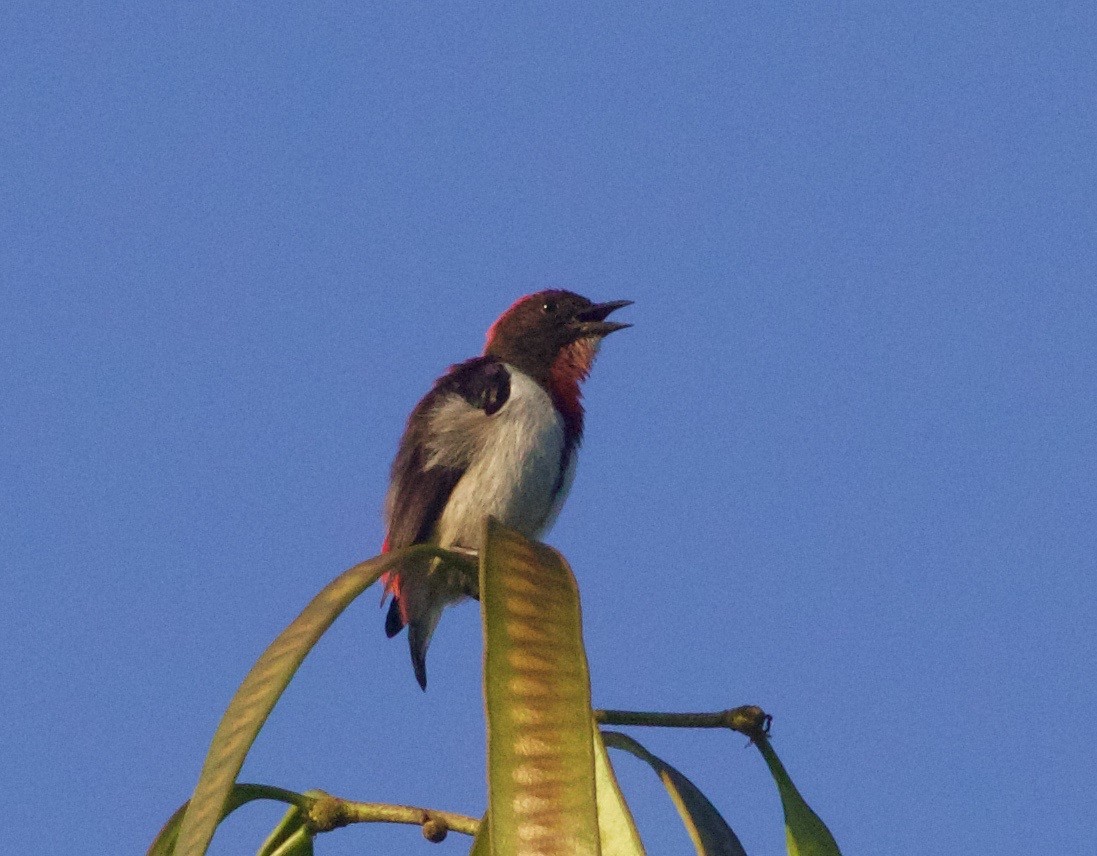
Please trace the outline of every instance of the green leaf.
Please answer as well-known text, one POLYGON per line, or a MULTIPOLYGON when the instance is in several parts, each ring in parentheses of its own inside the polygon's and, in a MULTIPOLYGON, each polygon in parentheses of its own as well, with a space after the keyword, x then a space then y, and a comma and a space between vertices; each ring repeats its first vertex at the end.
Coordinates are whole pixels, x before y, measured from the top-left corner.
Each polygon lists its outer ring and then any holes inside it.
POLYGON ((595 724, 592 733, 594 742, 598 821, 602 856, 644 856, 645 852, 631 813, 624 799, 608 756, 601 732, 595 724))
POLYGON ((648 751, 634 739, 620 732, 604 731, 602 735, 607 746, 626 751, 645 761, 656 771, 671 797, 684 823, 699 856, 746 856, 736 835, 713 805, 689 779, 676 769, 648 751))
POLYGON ((578 590, 570 569, 559 554, 488 517, 480 557, 481 610, 485 639, 484 683, 488 725, 489 826, 492 856, 523 856, 550 852, 556 856, 596 856, 600 853, 589 677, 582 641, 578 590))
POLYGON ((313 836, 305 826, 300 826, 275 849, 271 852, 270 856, 314 856, 313 836))
POLYGON ((402 550, 384 554, 352 567, 327 585, 281 633, 259 658, 235 694, 215 733, 194 792, 180 825, 176 847, 176 856, 204 856, 248 751, 277 701, 306 655, 344 609, 387 570, 413 556, 430 554, 467 565, 467 560, 429 545, 417 545, 402 550))
MULTIPOLYGON (((595 725, 594 735, 596 790, 599 830, 602 856, 644 856, 645 852, 630 811, 622 795, 606 751, 601 734, 595 725)), ((489 825, 486 814, 469 856, 490 856, 489 825)))
POLYGON ((785 816, 787 849, 790 856, 840 856, 839 848, 829 830, 801 796, 765 735, 756 735, 754 739, 778 787, 785 816))
POLYGON ((257 856, 273 856, 281 845, 305 825, 306 816, 304 811, 299 807, 295 805, 289 808, 279 823, 270 834, 257 851, 257 856))
MULTIPOLYGON (((236 784, 231 789, 219 815, 216 819, 218 823, 242 805, 255 800, 266 799, 288 803, 298 809, 306 809, 311 803, 311 798, 305 795, 275 787, 253 784, 236 784)), ((173 856, 177 851, 177 841, 182 821, 190 803, 183 804, 168 820, 147 851, 147 856, 173 856)))

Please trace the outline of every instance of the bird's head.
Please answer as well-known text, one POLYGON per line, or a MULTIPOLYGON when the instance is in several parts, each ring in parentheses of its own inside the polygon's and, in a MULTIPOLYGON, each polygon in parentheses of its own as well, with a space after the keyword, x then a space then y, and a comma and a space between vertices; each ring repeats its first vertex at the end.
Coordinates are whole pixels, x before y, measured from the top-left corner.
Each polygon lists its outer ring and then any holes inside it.
POLYGON ((579 382, 588 374, 599 344, 606 335, 632 325, 605 320, 611 313, 632 303, 626 300, 597 303, 570 291, 556 289, 541 291, 521 298, 500 316, 488 331, 485 353, 496 356, 544 382, 579 382))

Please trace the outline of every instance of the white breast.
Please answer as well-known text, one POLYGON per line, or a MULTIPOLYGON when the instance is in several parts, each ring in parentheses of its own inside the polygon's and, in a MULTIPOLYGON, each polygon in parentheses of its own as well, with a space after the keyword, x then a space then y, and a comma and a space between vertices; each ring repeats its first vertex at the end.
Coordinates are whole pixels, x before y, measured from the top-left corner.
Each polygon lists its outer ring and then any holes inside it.
MULTIPOLYGON (((570 484, 565 484, 556 495, 554 489, 560 481, 560 468, 565 439, 564 423, 545 390, 528 376, 508 365, 511 377, 509 398, 498 412, 488 417, 456 396, 438 409, 432 421, 432 435, 450 438, 444 445, 452 454, 457 433, 468 464, 465 474, 456 485, 439 523, 440 544, 478 548, 483 517, 490 514, 531 537, 538 537, 551 523, 570 484)), ((435 451, 431 462, 443 463, 448 454, 435 451)))

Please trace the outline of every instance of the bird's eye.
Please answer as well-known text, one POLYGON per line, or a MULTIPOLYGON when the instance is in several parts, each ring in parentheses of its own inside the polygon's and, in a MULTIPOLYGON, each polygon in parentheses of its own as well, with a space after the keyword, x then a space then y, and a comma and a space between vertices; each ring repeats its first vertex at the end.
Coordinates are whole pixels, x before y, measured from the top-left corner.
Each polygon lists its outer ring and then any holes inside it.
POLYGON ((555 313, 557 308, 557 304, 553 301, 545 301, 542 305, 542 311, 550 314, 555 313))

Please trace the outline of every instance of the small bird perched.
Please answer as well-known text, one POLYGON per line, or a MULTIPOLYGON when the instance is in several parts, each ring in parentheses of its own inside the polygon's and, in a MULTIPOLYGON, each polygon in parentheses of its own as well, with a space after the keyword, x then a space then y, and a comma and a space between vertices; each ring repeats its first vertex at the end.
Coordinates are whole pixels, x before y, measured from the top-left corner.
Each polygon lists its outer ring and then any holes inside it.
MULTIPOLYGON (((631 326, 605 320, 615 310, 632 303, 626 300, 596 303, 566 290, 545 290, 519 299, 493 323, 488 331, 483 355, 449 367, 412 411, 395 457, 385 508, 386 535, 383 552, 419 543, 433 543, 447 549, 479 550, 483 518, 489 515, 535 539, 551 527, 572 484, 583 424, 580 384, 589 373, 601 340, 610 333, 631 326)), ((436 559, 410 561, 383 576, 385 590, 393 595, 384 628, 390 638, 407 626, 414 673, 422 689, 426 688, 425 655, 443 608, 466 597, 467 583, 460 571, 439 567, 436 559)))

